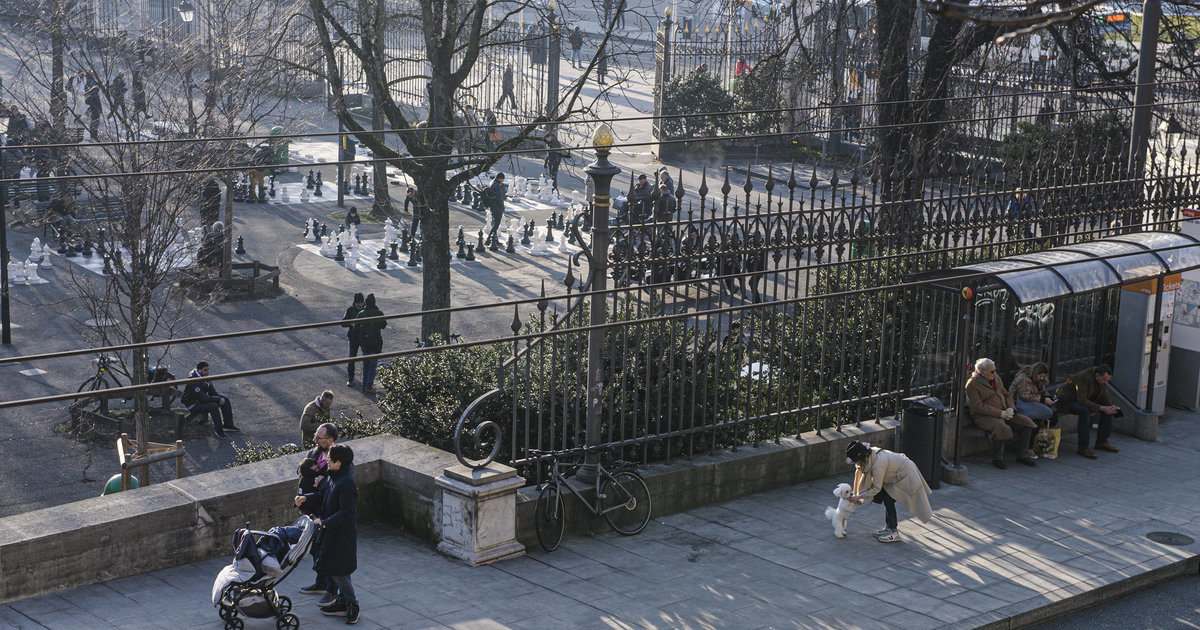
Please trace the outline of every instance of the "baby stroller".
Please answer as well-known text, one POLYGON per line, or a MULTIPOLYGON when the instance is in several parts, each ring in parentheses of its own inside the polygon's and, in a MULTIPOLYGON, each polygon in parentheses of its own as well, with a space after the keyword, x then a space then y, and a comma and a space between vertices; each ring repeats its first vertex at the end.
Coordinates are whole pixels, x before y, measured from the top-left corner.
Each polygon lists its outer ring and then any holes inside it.
POLYGON ((296 630, 299 626, 299 617, 291 612, 292 602, 288 597, 278 595, 275 589, 308 554, 317 528, 315 522, 309 516, 302 516, 291 526, 272 528, 266 532, 249 529, 249 524, 235 532, 233 540, 235 553, 232 563, 223 568, 214 582, 212 593, 213 604, 219 608, 219 617, 225 621, 225 630, 241 630, 245 627, 241 616, 256 618, 275 617, 277 630, 296 630))

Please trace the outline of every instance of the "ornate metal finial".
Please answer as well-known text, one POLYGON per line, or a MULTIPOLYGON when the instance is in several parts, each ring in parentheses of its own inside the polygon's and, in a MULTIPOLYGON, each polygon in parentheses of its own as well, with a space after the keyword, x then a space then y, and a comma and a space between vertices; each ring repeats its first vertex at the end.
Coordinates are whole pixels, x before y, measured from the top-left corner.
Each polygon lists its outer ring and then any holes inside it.
POLYGON ((698 193, 701 198, 706 198, 708 194, 709 190, 707 186, 706 175, 706 166, 702 170, 702 181, 700 186, 698 189, 698 193))
POLYGON ((474 400, 466 409, 458 421, 454 435, 454 448, 456 457, 463 466, 476 470, 487 467, 497 456, 501 447, 501 433, 499 425, 491 420, 486 420, 476 425, 472 433, 475 449, 480 450, 484 448, 486 441, 490 438, 490 452, 484 459, 476 460, 468 459, 464 454, 462 448, 463 429, 469 417, 475 409, 491 398, 502 393, 501 389, 493 389, 474 400))

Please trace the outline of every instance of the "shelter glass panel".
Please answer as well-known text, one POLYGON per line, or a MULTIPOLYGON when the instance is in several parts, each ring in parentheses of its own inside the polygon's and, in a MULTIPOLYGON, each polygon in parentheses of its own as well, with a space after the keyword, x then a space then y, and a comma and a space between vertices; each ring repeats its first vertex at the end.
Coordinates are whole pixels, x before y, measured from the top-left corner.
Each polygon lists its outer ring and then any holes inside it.
POLYGON ((1123 235, 1112 239, 1116 240, 1137 243, 1154 250, 1172 272, 1182 271, 1200 266, 1200 248, 1187 246, 1197 244, 1196 240, 1183 234, 1163 232, 1145 232, 1123 235))
POLYGON ((1008 350, 1006 322, 1010 307, 1011 293, 1005 289, 996 289, 979 293, 973 305, 969 338, 971 345, 968 354, 971 360, 983 357, 993 358, 1004 370, 1008 364, 1008 350))
POLYGON ((1071 245, 1072 250, 1090 254, 1097 258, 1104 258, 1106 263, 1116 270, 1123 282, 1128 282, 1156 276, 1162 273, 1166 270, 1157 256, 1146 251, 1142 248, 1135 244, 1106 240, 1081 243, 1071 245))
POLYGON ((1113 346, 1107 339, 1115 336, 1115 316, 1109 312, 1116 301, 1112 298, 1116 288, 1075 296, 1065 297, 1061 302, 1061 329, 1058 341, 1058 362, 1052 366, 1054 379, 1060 381, 1085 368, 1104 361, 1105 348, 1113 346))
POLYGON ((1050 362, 1053 332, 1058 300, 1015 307, 1012 350, 1012 357, 1018 368, 1040 361, 1050 362))

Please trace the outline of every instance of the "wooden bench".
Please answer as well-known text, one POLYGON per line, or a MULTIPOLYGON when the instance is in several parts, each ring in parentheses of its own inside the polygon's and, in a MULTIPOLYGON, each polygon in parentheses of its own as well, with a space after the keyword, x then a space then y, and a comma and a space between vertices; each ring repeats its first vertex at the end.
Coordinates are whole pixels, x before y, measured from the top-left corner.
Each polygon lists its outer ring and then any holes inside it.
POLYGON ((5 191, 7 199, 11 201, 18 201, 32 199, 44 199, 47 204, 51 198, 64 193, 72 198, 79 194, 79 183, 73 180, 64 183, 55 178, 28 178, 9 184, 5 191))
POLYGON ((124 211, 120 198, 110 196, 101 198, 92 198, 87 201, 77 205, 74 217, 76 223, 107 223, 113 221, 118 221, 124 218, 124 211))

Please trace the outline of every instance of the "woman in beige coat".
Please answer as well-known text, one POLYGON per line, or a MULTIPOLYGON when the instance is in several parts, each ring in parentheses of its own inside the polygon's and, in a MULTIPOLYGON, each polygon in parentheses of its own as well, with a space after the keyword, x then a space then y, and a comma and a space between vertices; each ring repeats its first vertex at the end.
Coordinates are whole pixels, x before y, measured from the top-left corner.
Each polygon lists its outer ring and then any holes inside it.
POLYGON ((858 441, 851 441, 846 450, 847 461, 854 464, 856 468, 852 500, 860 504, 870 499, 885 506, 885 528, 875 532, 876 539, 885 543, 896 542, 900 540, 897 528, 896 502, 900 502, 923 523, 928 523, 932 516, 932 509, 927 498, 932 492, 916 465, 903 454, 873 447, 858 441))

